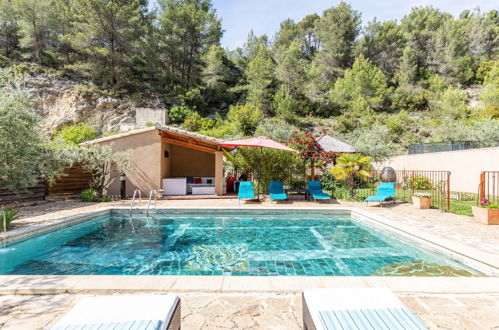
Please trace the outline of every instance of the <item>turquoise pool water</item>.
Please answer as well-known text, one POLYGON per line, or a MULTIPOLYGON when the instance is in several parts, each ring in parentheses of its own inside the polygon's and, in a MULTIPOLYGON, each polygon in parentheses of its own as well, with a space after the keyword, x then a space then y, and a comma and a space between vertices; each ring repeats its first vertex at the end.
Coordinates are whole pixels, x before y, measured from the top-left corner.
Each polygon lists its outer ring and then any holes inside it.
POLYGON ((473 276, 479 273, 442 256, 432 254, 353 220, 349 214, 334 214, 307 211, 243 211, 164 211, 148 218, 143 214, 137 214, 130 220, 126 212, 114 211, 107 215, 94 218, 79 224, 38 236, 0 249, 0 274, 29 274, 162 275, 198 275, 293 276, 297 275, 316 276, 368 276, 372 275, 415 276, 473 276))

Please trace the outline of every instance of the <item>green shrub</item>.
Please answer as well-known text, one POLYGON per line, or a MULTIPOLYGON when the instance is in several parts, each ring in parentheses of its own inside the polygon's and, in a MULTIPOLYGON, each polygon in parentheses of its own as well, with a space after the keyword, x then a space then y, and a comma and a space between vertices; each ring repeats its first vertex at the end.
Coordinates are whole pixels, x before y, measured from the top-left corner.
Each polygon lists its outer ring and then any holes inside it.
POLYGON ((191 111, 187 117, 185 119, 182 125, 182 127, 186 129, 186 130, 193 131, 195 132, 205 130, 203 131, 209 130, 215 127, 215 121, 211 119, 203 117, 197 112, 195 111, 191 111))
POLYGON ((176 105, 169 109, 168 113, 168 117, 171 122, 176 124, 180 124, 183 123, 186 118, 192 111, 189 107, 185 106, 182 106, 176 105))
MULTIPOLYGON (((423 176, 419 176, 418 175, 414 176, 414 189, 417 190, 429 190, 433 189, 433 187, 429 179, 423 176)), ((412 176, 406 179, 406 185, 410 188, 412 188, 413 180, 412 176)))
POLYGON ((264 119, 264 115, 260 105, 255 105, 247 104, 245 105, 235 106, 231 106, 228 115, 228 120, 233 123, 234 123, 238 131, 242 133, 245 136, 249 136, 253 135, 259 123, 264 119))
POLYGON ((61 137, 66 144, 72 144, 77 145, 83 142, 95 139, 96 135, 94 129, 85 123, 77 123, 79 124, 74 124, 63 128, 54 135, 57 137, 61 137))
MULTIPOLYGON (((3 210, 4 215, 5 213, 6 227, 8 228, 11 222, 19 218, 18 212, 14 210, 10 209, 6 209, 8 210, 3 210)), ((0 230, 4 230, 4 216, 2 213, 2 211, 0 211, 0 230)))
POLYGON ((94 189, 87 189, 83 191, 78 195, 78 196, 82 202, 107 202, 111 200, 107 197, 103 196, 104 197, 99 197, 98 192, 94 189))

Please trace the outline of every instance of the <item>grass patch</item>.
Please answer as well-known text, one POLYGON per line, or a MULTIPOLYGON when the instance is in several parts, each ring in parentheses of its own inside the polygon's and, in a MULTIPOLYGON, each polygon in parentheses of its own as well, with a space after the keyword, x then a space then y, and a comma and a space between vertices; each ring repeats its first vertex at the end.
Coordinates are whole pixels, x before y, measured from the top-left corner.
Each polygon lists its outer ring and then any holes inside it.
POLYGON ((451 198, 450 205, 450 212, 457 214, 469 216, 473 216, 472 209, 473 208, 470 207, 478 205, 476 201, 468 201, 452 200, 451 198))

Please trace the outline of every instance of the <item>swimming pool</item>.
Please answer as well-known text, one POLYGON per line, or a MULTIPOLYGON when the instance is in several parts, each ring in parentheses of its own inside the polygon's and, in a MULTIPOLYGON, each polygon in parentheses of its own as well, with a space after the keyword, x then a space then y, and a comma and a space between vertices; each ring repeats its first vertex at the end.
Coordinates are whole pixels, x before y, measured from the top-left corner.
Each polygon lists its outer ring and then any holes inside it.
POLYGON ((25 275, 41 274, 66 275, 216 275, 249 276, 470 276, 480 276, 479 272, 448 258, 404 241, 388 232, 382 231, 361 221, 353 219, 350 212, 331 212, 319 210, 161 210, 147 218, 144 214, 136 214, 130 219, 126 211, 115 210, 80 223, 8 245, 0 249, 0 274, 25 275))

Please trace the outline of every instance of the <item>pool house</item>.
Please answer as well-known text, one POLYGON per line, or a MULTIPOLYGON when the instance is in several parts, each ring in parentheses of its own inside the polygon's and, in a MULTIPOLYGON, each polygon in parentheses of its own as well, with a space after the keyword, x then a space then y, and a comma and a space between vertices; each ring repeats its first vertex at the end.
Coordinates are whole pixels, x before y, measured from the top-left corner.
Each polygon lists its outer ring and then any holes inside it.
MULTIPOLYGON (((222 140, 187 131, 169 126, 157 126, 132 131, 86 142, 81 145, 85 146, 96 144, 107 145, 111 146, 114 152, 126 152, 130 154, 132 164, 126 173, 126 195, 131 197, 136 189, 140 190, 144 197, 152 188, 161 191, 164 196, 173 195, 179 196, 188 194, 197 195, 215 195, 220 196, 224 194, 224 182, 223 153, 221 147, 222 140)), ((114 180, 106 192, 109 195, 120 195, 120 180, 114 180)))

